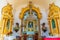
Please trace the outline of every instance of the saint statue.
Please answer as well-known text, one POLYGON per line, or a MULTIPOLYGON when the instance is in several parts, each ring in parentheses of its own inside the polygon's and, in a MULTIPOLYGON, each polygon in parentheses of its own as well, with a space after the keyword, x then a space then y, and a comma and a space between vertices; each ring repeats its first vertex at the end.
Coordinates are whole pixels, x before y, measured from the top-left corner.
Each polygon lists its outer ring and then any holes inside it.
POLYGON ((29 22, 28 25, 28 27, 32 28, 33 26, 33 22, 29 22))
POLYGON ((45 32, 47 31, 47 27, 46 29, 45 24, 44 22, 42 25, 42 31, 45 32))
POLYGON ((19 25, 20 24, 16 23, 16 27, 14 27, 14 29, 17 33, 19 30, 19 25))

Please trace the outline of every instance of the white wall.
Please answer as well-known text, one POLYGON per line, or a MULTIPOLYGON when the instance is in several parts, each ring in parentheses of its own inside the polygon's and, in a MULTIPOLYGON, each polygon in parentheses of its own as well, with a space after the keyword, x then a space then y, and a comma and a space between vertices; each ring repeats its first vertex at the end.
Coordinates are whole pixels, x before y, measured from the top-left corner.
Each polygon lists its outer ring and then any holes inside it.
POLYGON ((4 0, 0 0, 0 21, 1 19, 1 15, 2 13, 1 14, 2 6, 3 8, 6 4, 6 1, 4 0))

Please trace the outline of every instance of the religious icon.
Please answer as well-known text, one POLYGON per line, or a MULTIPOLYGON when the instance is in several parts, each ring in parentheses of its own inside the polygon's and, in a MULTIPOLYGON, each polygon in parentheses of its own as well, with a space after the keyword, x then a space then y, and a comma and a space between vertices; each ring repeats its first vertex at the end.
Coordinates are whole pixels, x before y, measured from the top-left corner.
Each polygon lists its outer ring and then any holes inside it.
POLYGON ((55 22, 53 18, 52 21, 52 28, 54 29, 56 27, 55 24, 55 22))
POLYGON ((29 28, 32 28, 33 26, 33 22, 29 22, 28 25, 29 28))
POLYGON ((7 23, 7 29, 9 29, 10 24, 10 20, 8 20, 7 23))

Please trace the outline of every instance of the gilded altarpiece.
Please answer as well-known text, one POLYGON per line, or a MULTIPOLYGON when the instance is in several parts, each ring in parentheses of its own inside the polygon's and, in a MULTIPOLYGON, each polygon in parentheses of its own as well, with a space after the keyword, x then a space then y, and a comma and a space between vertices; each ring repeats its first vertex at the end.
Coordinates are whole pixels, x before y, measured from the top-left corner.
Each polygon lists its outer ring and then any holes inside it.
POLYGON ((12 4, 11 6, 8 2, 8 4, 2 8, 2 25, 3 29, 2 34, 6 34, 12 31, 13 18, 12 9, 12 4))
POLYGON ((59 31, 60 27, 60 8, 53 3, 49 5, 49 9, 48 20, 50 28, 50 32, 52 35, 56 35, 60 34, 60 29, 59 31))
POLYGON ((27 33, 29 36, 31 34, 32 35, 36 32, 40 33, 38 34, 40 35, 41 34, 40 31, 41 33, 40 28, 40 19, 42 18, 42 14, 40 12, 39 8, 37 8, 31 3, 33 2, 29 2, 29 5, 27 7, 23 8, 19 16, 19 17, 21 21, 21 34, 27 33))

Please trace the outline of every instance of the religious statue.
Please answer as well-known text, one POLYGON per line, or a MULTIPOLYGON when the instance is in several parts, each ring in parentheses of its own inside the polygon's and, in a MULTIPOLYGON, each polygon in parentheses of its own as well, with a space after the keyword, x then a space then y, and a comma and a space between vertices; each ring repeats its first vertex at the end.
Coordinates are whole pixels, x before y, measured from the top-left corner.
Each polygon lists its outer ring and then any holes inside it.
POLYGON ((45 27, 45 23, 43 23, 42 26, 42 38, 48 37, 49 35, 49 33, 46 26, 45 27), (46 34, 47 34, 47 35, 46 36, 46 34))
POLYGON ((8 20, 7 23, 7 29, 9 29, 10 25, 10 20, 8 20))
POLYGON ((17 23, 16 22, 16 27, 14 27, 14 29, 17 33, 19 29, 19 24, 17 23))
POLYGON ((45 24, 44 22, 42 25, 42 31, 45 32, 47 31, 47 27, 46 29, 45 24))
POLYGON ((32 28, 33 26, 33 22, 29 22, 28 25, 29 28, 32 28))

